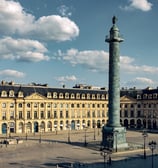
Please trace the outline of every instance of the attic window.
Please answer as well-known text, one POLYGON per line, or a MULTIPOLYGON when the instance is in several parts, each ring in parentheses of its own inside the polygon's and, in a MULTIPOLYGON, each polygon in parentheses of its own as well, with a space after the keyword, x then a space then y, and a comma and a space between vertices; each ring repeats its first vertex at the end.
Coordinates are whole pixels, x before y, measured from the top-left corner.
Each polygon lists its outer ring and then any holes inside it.
POLYGON ((152 94, 149 94, 148 97, 148 99, 152 99, 152 94))
POLYGON ((9 97, 14 97, 14 92, 15 91, 11 90, 9 92, 9 97))
POLYGON ((65 93, 65 98, 69 98, 69 93, 65 93))
POLYGON ((6 91, 2 91, 1 93, 1 97, 7 97, 7 92, 6 91))
POLYGON ((78 99, 80 99, 80 94, 78 92, 76 95, 77 100, 78 99))
POLYGON ((51 98, 51 93, 49 92, 47 92, 47 98, 51 98))
POLYGON ((57 98, 57 93, 55 91, 53 94, 53 98, 57 98))
POLYGON ((18 93, 18 97, 23 97, 23 92, 19 91, 18 93))
POLYGON ((100 99, 100 94, 97 94, 97 99, 100 99))
POLYGON ((92 94, 92 99, 95 99, 95 94, 92 94))
POLYGON ((144 94, 143 97, 143 99, 146 99, 147 98, 147 94, 144 94))
POLYGON ((60 93, 59 96, 59 98, 63 98, 63 93, 60 93))
POLYGON ((73 99, 75 98, 75 97, 73 93, 71 95, 72 100, 73 99))
POLYGON ((82 94, 82 99, 85 99, 85 94, 82 94))
POLYGON ((105 95, 103 94, 101 97, 102 100, 105 99, 105 95))
POLYGON ((157 99, 157 94, 155 92, 153 95, 154 100, 155 99, 157 99))
POLYGON ((87 94, 87 99, 90 99, 90 94, 87 94))
POLYGON ((137 99, 141 99, 141 95, 137 95, 137 99))

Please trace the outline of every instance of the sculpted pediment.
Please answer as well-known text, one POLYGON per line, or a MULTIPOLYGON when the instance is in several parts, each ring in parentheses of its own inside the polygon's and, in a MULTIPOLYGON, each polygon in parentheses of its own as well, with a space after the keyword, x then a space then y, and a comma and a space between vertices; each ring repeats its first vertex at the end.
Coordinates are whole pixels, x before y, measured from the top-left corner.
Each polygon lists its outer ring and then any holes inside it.
POLYGON ((126 96, 122 96, 120 99, 120 101, 124 101, 129 102, 127 101, 131 102, 129 101, 135 101, 137 100, 129 96, 124 95, 126 96))
POLYGON ((30 95, 25 98, 25 99, 29 99, 42 100, 46 99, 46 97, 42 95, 41 95, 38 93, 34 93, 30 95))

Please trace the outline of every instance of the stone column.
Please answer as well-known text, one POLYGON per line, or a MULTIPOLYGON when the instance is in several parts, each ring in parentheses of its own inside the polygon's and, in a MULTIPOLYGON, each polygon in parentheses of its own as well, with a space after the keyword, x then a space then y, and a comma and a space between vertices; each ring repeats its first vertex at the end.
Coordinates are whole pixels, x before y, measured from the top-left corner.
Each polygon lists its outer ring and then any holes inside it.
POLYGON ((109 43, 109 90, 108 95, 109 93, 108 108, 108 119, 107 123, 103 128, 102 132, 103 134, 103 138, 102 142, 103 146, 108 148, 115 149, 124 148, 125 148, 129 145, 126 143, 126 139, 125 135, 126 129, 120 125, 120 56, 119 45, 123 40, 120 36, 118 27, 116 25, 117 18, 115 16, 111 19, 113 24, 110 30, 110 35, 106 37, 105 41, 109 43))

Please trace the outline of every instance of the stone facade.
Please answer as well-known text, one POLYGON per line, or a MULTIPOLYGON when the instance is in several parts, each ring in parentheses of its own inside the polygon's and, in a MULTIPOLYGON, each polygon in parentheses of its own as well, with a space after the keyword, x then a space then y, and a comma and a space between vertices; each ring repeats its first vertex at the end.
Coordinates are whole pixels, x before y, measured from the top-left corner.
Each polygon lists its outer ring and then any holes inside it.
POLYGON ((47 86, 39 85, 27 85, 5 84, 4 83, 0 85, 0 134, 13 133, 25 133, 48 132, 60 130, 73 129, 94 128, 99 128, 106 123, 107 117, 107 91, 103 90, 84 89, 76 88, 71 89, 63 88, 51 88, 47 86))

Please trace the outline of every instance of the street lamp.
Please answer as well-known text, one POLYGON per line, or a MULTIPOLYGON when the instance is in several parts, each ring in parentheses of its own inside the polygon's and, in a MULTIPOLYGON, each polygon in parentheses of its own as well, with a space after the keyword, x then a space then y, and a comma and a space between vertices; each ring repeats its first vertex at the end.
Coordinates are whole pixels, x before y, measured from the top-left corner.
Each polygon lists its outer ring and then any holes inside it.
POLYGON ((87 146, 87 140, 86 138, 87 134, 86 136, 87 127, 84 127, 85 131, 85 139, 84 146, 87 146))
POLYGON ((95 131, 96 123, 94 123, 94 140, 96 140, 96 136, 95 131))
POLYGON ((40 125, 39 128, 40 134, 39 139, 39 143, 41 143, 41 129, 42 125, 40 125))
POLYGON ((144 159, 146 159, 146 139, 148 135, 146 131, 144 129, 142 134, 144 141, 144 159))
POLYGON ((71 143, 70 136, 70 130, 71 128, 69 124, 67 128, 69 129, 68 132, 68 143, 71 143))
POLYGON ((110 151, 112 146, 112 144, 111 144, 113 140, 113 136, 112 135, 108 135, 107 137, 108 147, 109 152, 110 151))
POLYGON ((26 142, 28 138, 27 130, 28 132, 28 123, 25 124, 26 128, 25 127, 26 131, 25 129, 26 132, 26 142))
POLYGON ((114 130, 113 132, 115 137, 115 152, 117 152, 117 134, 120 132, 118 130, 114 130))
POLYGON ((100 152, 101 156, 103 156, 104 160, 104 168, 106 167, 105 160, 106 162, 106 158, 108 154, 108 150, 107 152, 106 148, 102 148, 101 150, 101 154, 100 152))
POLYGON ((153 168, 153 153, 156 148, 157 144, 156 142, 152 140, 152 141, 149 142, 149 147, 152 153, 152 168, 153 168))

